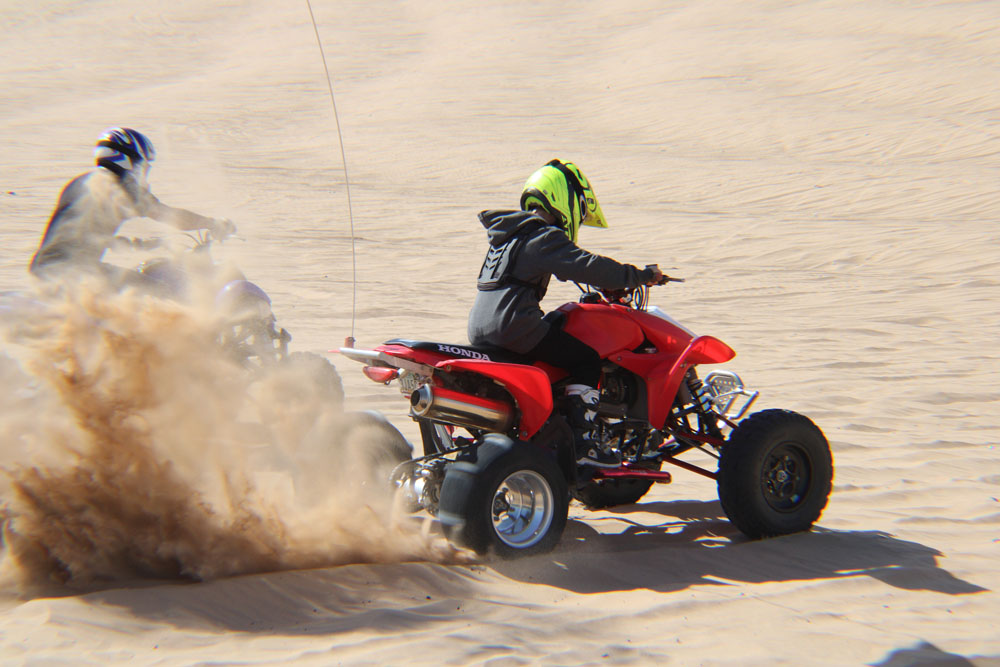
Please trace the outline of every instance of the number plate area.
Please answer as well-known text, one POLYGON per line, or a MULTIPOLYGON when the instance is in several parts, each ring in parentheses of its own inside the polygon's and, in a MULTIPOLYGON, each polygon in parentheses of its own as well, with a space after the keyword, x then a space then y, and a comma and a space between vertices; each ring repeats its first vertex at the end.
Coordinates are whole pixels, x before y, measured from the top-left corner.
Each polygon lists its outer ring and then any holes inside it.
POLYGON ((407 370, 403 370, 398 377, 400 392, 405 395, 409 396, 414 391, 427 382, 427 378, 419 374, 407 370))

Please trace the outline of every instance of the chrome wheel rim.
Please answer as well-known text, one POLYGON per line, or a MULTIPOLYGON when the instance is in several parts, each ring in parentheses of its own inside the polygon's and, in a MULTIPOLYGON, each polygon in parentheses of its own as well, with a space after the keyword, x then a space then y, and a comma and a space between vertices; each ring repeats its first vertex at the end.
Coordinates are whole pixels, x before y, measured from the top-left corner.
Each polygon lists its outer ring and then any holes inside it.
POLYGON ((543 476, 531 470, 521 470, 509 475, 496 489, 491 506, 493 528, 498 538, 505 544, 513 548, 528 548, 538 543, 547 533, 553 521, 554 509, 554 496, 550 486, 543 476))

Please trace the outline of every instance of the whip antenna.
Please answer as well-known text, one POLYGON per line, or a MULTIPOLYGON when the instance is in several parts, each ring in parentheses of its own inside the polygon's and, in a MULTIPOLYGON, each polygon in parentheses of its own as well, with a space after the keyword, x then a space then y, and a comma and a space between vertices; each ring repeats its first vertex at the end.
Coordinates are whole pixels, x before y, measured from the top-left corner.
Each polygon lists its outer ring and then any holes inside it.
POLYGON ((352 204, 345 150, 332 83, 317 25, 310 0, 306 1, 323 64, 334 115, 344 170, 350 226, 352 269, 352 303, 350 336, 345 340, 345 347, 353 347, 355 340, 354 336, 355 330, 357 289, 355 240, 352 204))

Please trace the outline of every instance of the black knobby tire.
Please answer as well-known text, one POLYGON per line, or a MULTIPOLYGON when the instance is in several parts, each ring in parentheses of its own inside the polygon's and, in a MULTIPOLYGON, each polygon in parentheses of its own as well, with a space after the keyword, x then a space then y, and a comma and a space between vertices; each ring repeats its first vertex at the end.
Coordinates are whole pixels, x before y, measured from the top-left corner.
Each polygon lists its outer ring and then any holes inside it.
POLYGON ((821 430, 807 417, 788 410, 765 410, 751 415, 740 423, 730 436, 721 453, 717 481, 720 503, 730 520, 739 530, 752 539, 788 534, 808 530, 820 516, 827 503, 832 484, 833 464, 828 442, 821 430))
POLYGON ((261 422, 264 426, 283 434, 285 439, 298 441, 313 427, 343 411, 344 394, 341 379, 334 366, 321 355, 310 352, 294 352, 278 362, 261 368, 253 376, 252 394, 259 410, 261 422))
POLYGON ((485 436, 472 455, 449 465, 441 488, 438 516, 445 533, 452 542, 482 554, 493 553, 502 558, 511 558, 548 552, 559 542, 567 521, 569 496, 565 478, 548 451, 534 445, 495 434, 485 436))
POLYGON ((289 427, 287 421, 276 423, 275 428, 286 440, 276 442, 279 446, 270 448, 273 453, 287 458, 283 464, 293 471, 295 492, 306 504, 330 502, 334 498, 352 503, 355 508, 375 503, 392 501, 395 487, 391 473, 402 463, 411 460, 411 446, 404 436, 382 415, 373 411, 336 411, 323 412, 314 420, 305 419, 304 430, 289 427))
POLYGON ((356 439, 364 442, 371 464, 376 465, 393 467, 412 458, 412 447, 400 431, 380 413, 373 411, 361 411, 359 412, 345 412, 339 424, 342 439, 347 442, 356 439))
POLYGON ((343 405, 344 395, 342 381, 336 369, 330 361, 319 354, 311 352, 292 352, 281 362, 288 368, 301 369, 311 382, 309 390, 316 393, 331 404, 339 408, 343 405))
MULTIPOLYGON (((590 481, 575 491, 574 497, 589 509, 601 509, 636 503, 649 491, 653 484, 653 480, 633 479, 605 479, 598 481, 590 481)), ((642 464, 638 466, 648 470, 660 470, 661 462, 642 464)))
POLYGON ((345 457, 343 466, 354 482, 366 486, 373 483, 376 487, 384 486, 390 488, 391 474, 398 465, 412 459, 412 447, 400 431, 393 426, 383 415, 373 411, 346 412, 334 422, 339 440, 339 446, 345 457))

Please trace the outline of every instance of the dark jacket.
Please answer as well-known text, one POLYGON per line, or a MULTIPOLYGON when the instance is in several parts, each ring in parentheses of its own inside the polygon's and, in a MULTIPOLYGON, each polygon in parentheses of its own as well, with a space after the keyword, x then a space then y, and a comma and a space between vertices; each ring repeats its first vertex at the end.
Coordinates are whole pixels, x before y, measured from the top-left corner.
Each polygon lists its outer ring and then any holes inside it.
POLYGON ((547 225, 545 221, 531 213, 523 211, 482 211, 478 218, 487 231, 490 247, 480 273, 477 296, 469 316, 468 333, 471 344, 497 346, 519 353, 529 352, 548 333, 549 325, 544 319, 540 304, 552 275, 561 280, 574 281, 608 289, 634 288, 653 278, 653 272, 585 251, 572 242, 560 228, 547 225))

